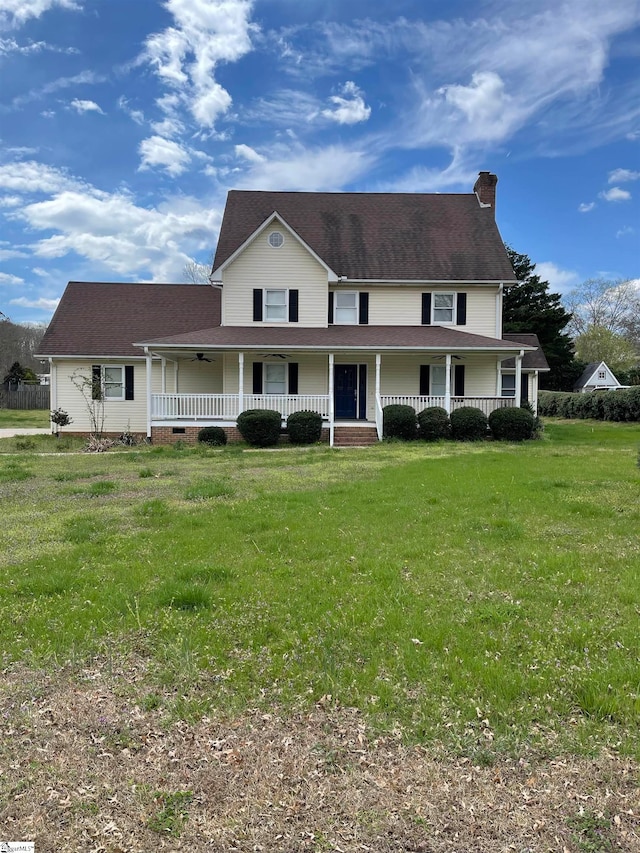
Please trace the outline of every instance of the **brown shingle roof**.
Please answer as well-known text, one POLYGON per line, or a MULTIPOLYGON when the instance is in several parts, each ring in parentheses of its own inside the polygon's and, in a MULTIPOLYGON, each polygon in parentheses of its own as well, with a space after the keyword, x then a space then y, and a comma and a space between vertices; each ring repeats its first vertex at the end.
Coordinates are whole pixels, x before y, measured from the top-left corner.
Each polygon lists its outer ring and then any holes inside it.
POLYGON ((142 339, 185 332, 204 325, 212 326, 220 323, 220 290, 206 285, 144 284, 80 282, 69 282, 39 348, 41 355, 142 356, 141 350, 133 346, 133 342, 142 339))
MULTIPOLYGON (((515 333, 503 333, 503 339, 525 345, 538 348, 534 351, 525 352, 522 363, 522 369, 534 369, 546 371, 550 369, 537 335, 530 333, 513 332, 515 333)), ((508 369, 515 368, 515 358, 503 361, 502 367, 508 369)))
POLYGON ((353 280, 492 281, 515 282, 515 277, 495 222, 493 209, 481 207, 475 194, 329 193, 247 191, 231 191, 228 195, 214 262, 214 270, 223 263, 276 211, 283 219, 336 274, 353 280))
POLYGON ((381 349, 404 349, 408 348, 427 349, 513 351, 520 348, 510 341, 500 340, 438 326, 372 326, 368 325, 346 326, 332 326, 325 328, 289 327, 245 327, 221 326, 149 341, 137 341, 158 349, 163 347, 208 348, 231 348, 242 349, 268 348, 297 349, 306 348, 335 350, 352 348, 381 349))

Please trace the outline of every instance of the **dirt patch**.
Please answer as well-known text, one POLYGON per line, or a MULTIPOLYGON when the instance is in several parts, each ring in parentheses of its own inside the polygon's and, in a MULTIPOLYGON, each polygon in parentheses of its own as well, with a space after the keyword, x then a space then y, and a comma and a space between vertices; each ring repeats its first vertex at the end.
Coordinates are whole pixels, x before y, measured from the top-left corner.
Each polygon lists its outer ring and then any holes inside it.
POLYGON ((144 665, 134 662, 120 667, 48 674, 21 669, 5 670, 0 693, 0 840, 35 840, 37 852, 148 853, 155 850, 190 851, 333 851, 337 853, 421 851, 454 853, 512 851, 519 853, 640 851, 640 800, 637 764, 608 753, 595 759, 569 757, 545 761, 528 755, 483 767, 439 754, 437 749, 403 745, 398 735, 374 736, 356 710, 336 708, 327 696, 309 713, 286 716, 251 712, 234 721, 207 717, 193 724, 167 721, 160 707, 162 698, 152 694, 136 705, 129 697, 143 694, 144 665))

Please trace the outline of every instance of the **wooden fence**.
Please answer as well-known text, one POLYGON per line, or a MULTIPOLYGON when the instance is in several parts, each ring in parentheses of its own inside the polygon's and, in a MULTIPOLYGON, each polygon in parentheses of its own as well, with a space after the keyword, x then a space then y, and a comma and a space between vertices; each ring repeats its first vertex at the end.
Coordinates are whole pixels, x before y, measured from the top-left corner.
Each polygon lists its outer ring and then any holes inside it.
POLYGON ((17 383, 18 385, 12 384, 0 386, 0 408, 10 409, 31 410, 38 409, 45 410, 50 408, 50 387, 46 385, 17 383))

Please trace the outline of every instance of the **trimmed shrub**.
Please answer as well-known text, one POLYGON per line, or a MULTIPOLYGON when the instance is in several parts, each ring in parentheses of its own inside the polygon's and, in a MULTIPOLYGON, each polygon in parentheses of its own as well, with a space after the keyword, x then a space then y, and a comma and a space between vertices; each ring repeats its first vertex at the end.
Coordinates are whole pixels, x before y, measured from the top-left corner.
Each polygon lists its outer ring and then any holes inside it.
POLYGON ((227 444, 227 435, 224 429, 220 427, 211 426, 202 428, 198 433, 197 440, 198 442, 212 446, 223 446, 227 444))
POLYGON ((564 418, 590 418, 611 421, 640 421, 640 387, 635 386, 626 390, 610 391, 596 391, 587 393, 555 392, 544 391, 539 393, 539 414, 564 418))
POLYGON ((456 440, 471 441, 486 439, 488 432, 488 420, 486 416, 480 409, 473 407, 462 407, 452 411, 450 417, 452 437, 456 440))
POLYGON ((322 426, 322 417, 320 413, 308 410, 302 410, 291 414, 287 419, 287 430, 291 444, 310 444, 318 442, 321 438, 322 426))
POLYGON ((237 427, 244 440, 253 446, 262 447, 272 446, 278 443, 281 429, 281 413, 270 410, 251 409, 240 413, 237 419, 237 427))
POLYGON ((416 413, 414 408, 407 405, 394 404, 383 407, 383 436, 386 438, 396 438, 404 440, 414 440, 417 435, 417 428, 416 413))
POLYGON ((491 412, 488 418, 489 427, 494 438, 498 440, 513 441, 529 440, 533 437, 535 422, 534 415, 525 408, 500 408, 491 412))
POLYGON ((436 406, 426 408, 417 414, 418 427, 418 434, 420 438, 426 441, 435 441, 449 437, 451 430, 449 416, 446 410, 441 407, 436 406))

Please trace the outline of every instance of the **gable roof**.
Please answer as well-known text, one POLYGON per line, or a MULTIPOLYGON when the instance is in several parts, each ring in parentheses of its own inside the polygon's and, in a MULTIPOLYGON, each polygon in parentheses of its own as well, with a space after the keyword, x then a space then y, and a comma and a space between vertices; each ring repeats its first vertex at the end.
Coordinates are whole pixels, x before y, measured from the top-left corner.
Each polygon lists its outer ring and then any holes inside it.
POLYGON ((140 349, 133 346, 134 341, 165 334, 170 335, 220 323, 220 290, 207 285, 144 284, 92 282, 69 282, 39 348, 41 356, 73 355, 142 357, 140 349))
MULTIPOLYGON (((538 348, 534 351, 526 351, 522 361, 522 369, 529 370, 549 371, 550 369, 545 355, 537 335, 532 333, 515 332, 513 333, 503 333, 503 339, 510 341, 524 344, 524 345, 538 348)), ((502 361, 502 369, 515 369, 515 358, 502 361)))
POLYGON ((495 221, 493 208, 481 206, 475 194, 331 193, 253 191, 233 190, 228 195, 213 267, 215 273, 274 212, 278 213, 323 262, 337 274, 351 280, 456 282, 515 282, 515 277, 495 221))
POLYGON ((589 382, 601 368, 607 371, 607 374, 613 379, 613 383, 613 387, 622 387, 617 379, 611 370, 604 361, 589 363, 581 375, 576 381, 573 386, 574 390, 585 387, 590 384, 595 384, 600 387, 607 385, 612 385, 610 382, 600 380, 593 383, 589 382))

